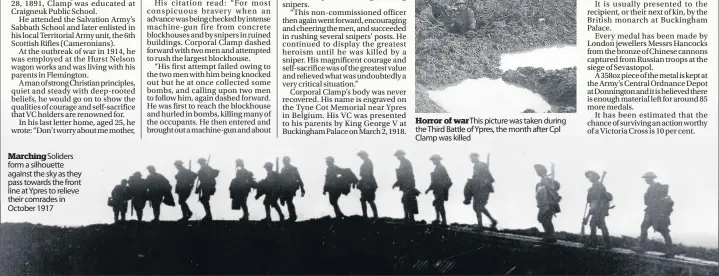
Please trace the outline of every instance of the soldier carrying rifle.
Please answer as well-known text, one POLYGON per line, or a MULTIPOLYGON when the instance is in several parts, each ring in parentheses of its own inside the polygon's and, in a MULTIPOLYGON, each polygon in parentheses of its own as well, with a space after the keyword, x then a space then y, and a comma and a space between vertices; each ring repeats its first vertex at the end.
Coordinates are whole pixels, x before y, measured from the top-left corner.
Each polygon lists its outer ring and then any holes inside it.
POLYGON ((464 189, 465 200, 463 204, 468 205, 473 202, 473 208, 476 214, 479 230, 483 230, 482 216, 485 215, 490 219, 491 223, 490 229, 495 229, 498 221, 494 219, 486 207, 490 193, 494 192, 493 184, 495 181, 491 173, 488 168, 488 163, 482 162, 479 159, 479 153, 470 153, 470 160, 473 164, 473 172, 472 177, 468 179, 464 189))
POLYGON ((181 208, 182 214, 182 218, 178 221, 185 221, 189 220, 192 216, 192 212, 187 204, 187 200, 191 195, 195 180, 197 179, 198 175, 189 169, 184 167, 182 161, 178 160, 174 162, 174 165, 177 170, 175 177, 176 181, 175 192, 178 196, 178 202, 181 208))
POLYGON ((199 200, 203 206, 206 216, 201 220, 212 220, 212 214, 210 204, 210 198, 216 191, 216 178, 219 174, 219 170, 217 170, 209 166, 208 160, 204 158, 200 158, 197 162, 201 166, 197 173, 200 183, 197 187, 195 193, 199 194, 199 200))
POLYGON ((436 218, 433 222, 433 224, 440 224, 440 217, 442 225, 447 225, 446 214, 444 202, 448 200, 449 190, 452 185, 452 182, 444 165, 441 163, 442 157, 436 154, 429 157, 435 166, 434 170, 431 174, 431 184, 425 192, 426 194, 432 191, 435 198, 433 204, 436 214, 436 218))

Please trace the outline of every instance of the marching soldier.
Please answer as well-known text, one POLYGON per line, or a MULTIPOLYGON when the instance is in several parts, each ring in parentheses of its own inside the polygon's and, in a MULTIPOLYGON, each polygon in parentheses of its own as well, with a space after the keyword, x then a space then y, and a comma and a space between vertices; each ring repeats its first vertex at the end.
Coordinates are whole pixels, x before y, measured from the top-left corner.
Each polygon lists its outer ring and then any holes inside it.
POLYGON ((552 163, 552 174, 548 175, 546 167, 540 164, 535 164, 534 168, 538 176, 540 176, 540 181, 535 187, 538 210, 537 218, 543 227, 545 232, 545 235, 542 240, 549 243, 555 243, 557 240, 555 236, 554 226, 552 220, 556 213, 560 212, 559 205, 561 198, 558 193, 560 187, 558 182, 554 180, 554 166, 552 163))
POLYGON ((445 167, 441 162, 442 157, 434 153, 430 158, 435 167, 434 171, 431 174, 431 184, 425 192, 426 194, 432 191, 434 195, 435 199, 433 202, 434 209, 435 207, 436 218, 433 222, 433 224, 439 224, 441 219, 441 225, 447 225, 444 202, 448 200, 448 196, 449 190, 452 185, 452 182, 445 167))
POLYGON ((162 175, 157 172, 154 166, 150 165, 147 169, 149 173, 146 179, 147 186, 148 190, 148 199, 150 202, 153 212, 153 222, 158 222, 160 217, 161 207, 164 197, 169 193, 171 189, 171 185, 167 179, 162 175))
POLYGON ((202 204, 206 214, 202 220, 212 220, 212 214, 209 202, 210 202, 210 197, 215 194, 216 188, 216 178, 219 174, 219 170, 214 169, 207 164, 207 159, 203 158, 199 158, 197 162, 201 166, 197 173, 200 183, 197 188, 195 192, 199 194, 199 198, 201 203, 202 204))
POLYGON ((126 179, 122 179, 120 184, 115 186, 111 193, 111 207, 113 208, 114 218, 114 222, 123 221, 123 223, 126 219, 126 214, 128 209, 128 205, 127 201, 131 199, 131 194, 127 185, 128 181, 126 179))
POLYGON ((667 249, 665 254, 669 257, 674 255, 673 245, 669 230, 670 222, 670 215, 673 210, 674 202, 668 194, 669 186, 655 181, 657 177, 653 172, 647 172, 642 176, 649 186, 644 196, 644 203, 646 206, 644 218, 640 228, 641 232, 640 239, 640 246, 636 250, 641 252, 645 251, 648 232, 648 229, 651 227, 663 236, 667 249))
POLYGON ((132 195, 132 199, 131 203, 133 208, 137 214, 137 221, 142 221, 143 215, 143 209, 145 208, 148 194, 146 181, 142 178, 142 174, 138 171, 133 174, 128 180, 129 189, 132 195))
POLYGON ((470 154, 470 159, 473 164, 473 172, 472 177, 468 180, 464 190, 465 199, 464 204, 469 205, 473 201, 473 208, 476 214, 479 229, 483 230, 483 214, 489 218, 491 222, 490 229, 495 229, 498 221, 494 219, 486 207, 490 193, 494 192, 493 188, 494 178, 488 168, 488 164, 479 160, 479 154, 477 153, 470 154))
POLYGON ((335 214, 337 218, 341 218, 345 217, 340 208, 338 204, 338 200, 342 194, 342 191, 339 186, 339 176, 341 173, 341 168, 334 164, 335 161, 333 157, 329 156, 326 159, 327 170, 326 168, 325 182, 323 191, 323 195, 329 194, 329 200, 334 210, 335 214))
POLYGON ((296 195, 298 188, 301 192, 301 196, 304 197, 305 193, 304 185, 297 168, 290 163, 290 158, 286 155, 283 159, 283 167, 280 173, 280 178, 282 182, 282 193, 280 201, 287 204, 289 215, 289 221, 293 222, 297 220, 297 216, 293 199, 296 195))
POLYGON ((401 200, 404 206, 405 220, 412 222, 415 214, 418 214, 417 197, 419 194, 415 186, 415 180, 411 162, 406 157, 406 153, 402 150, 397 150, 394 155, 399 160, 400 164, 396 171, 397 181, 393 186, 393 188, 398 187, 403 194, 401 200))
POLYGON ((177 174, 175 176, 176 181, 175 192, 178 196, 178 202, 181 208, 182 214, 182 218, 178 221, 187 221, 192 216, 193 212, 188 207, 187 200, 192 193, 193 186, 195 181, 198 176, 197 174, 188 169, 183 166, 183 161, 178 160, 173 163, 177 170, 177 174))
POLYGON ((237 158, 236 165, 238 169, 236 172, 236 177, 232 181, 229 188, 230 194, 232 201, 232 210, 243 210, 243 215, 240 220, 245 221, 249 221, 249 214, 247 204, 247 199, 252 188, 256 186, 253 174, 245 168, 243 160, 237 158))
POLYGON ((364 161, 360 167, 359 172, 360 180, 357 186, 361 193, 360 199, 362 208, 363 217, 367 218, 367 204, 369 204, 372 210, 375 219, 379 218, 378 217, 377 208, 375 203, 376 191, 378 187, 376 180, 373 173, 373 164, 371 160, 370 160, 366 151, 362 150, 356 154, 364 161))
POLYGON ((263 165, 267 172, 267 177, 259 182, 257 192, 255 199, 259 199, 263 195, 265 196, 263 203, 265 208, 266 216, 265 221, 270 222, 272 221, 271 216, 271 208, 274 208, 277 212, 279 216, 280 221, 284 221, 284 215, 278 203, 278 200, 281 194, 281 187, 279 183, 279 174, 273 170, 273 163, 268 162, 263 165))
POLYGON ((611 194, 607 192, 606 188, 601 181, 601 176, 597 173, 593 171, 585 171, 585 177, 593 184, 588 190, 587 199, 587 203, 590 206, 588 214, 583 220, 583 225, 590 224, 590 241, 588 245, 592 247, 597 245, 597 228, 601 229, 604 242, 606 248, 611 248, 611 242, 610 237, 606 223, 605 218, 609 213, 609 204, 613 198, 611 194))

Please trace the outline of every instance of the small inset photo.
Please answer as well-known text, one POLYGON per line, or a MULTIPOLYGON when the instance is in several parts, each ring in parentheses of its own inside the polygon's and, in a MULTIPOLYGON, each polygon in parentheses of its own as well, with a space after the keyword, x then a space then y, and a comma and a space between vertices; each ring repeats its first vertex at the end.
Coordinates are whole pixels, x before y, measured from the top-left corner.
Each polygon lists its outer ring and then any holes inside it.
POLYGON ((504 114, 531 113, 576 113, 576 65, 579 58, 576 48, 576 0, 416 0, 416 113, 504 114))

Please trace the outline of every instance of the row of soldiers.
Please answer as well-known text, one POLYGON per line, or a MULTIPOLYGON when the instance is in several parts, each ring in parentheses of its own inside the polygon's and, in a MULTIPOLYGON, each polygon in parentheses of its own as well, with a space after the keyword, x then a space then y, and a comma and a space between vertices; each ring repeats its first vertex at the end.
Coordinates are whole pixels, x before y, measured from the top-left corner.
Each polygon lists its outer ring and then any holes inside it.
MULTIPOLYGON (((236 160, 236 174, 229 187, 233 210, 243 210, 241 221, 247 221, 249 216, 247 201, 252 189, 257 191, 255 199, 264 196, 265 220, 271 221, 271 209, 276 211, 281 222, 285 217, 280 205, 287 206, 290 221, 298 220, 293 200, 299 190, 304 198, 306 191, 297 167, 291 164, 289 157, 284 157, 282 171, 273 170, 274 164, 270 162, 263 164, 268 176, 257 182, 253 173, 245 168, 243 160, 236 160)), ((127 201, 130 201, 138 220, 142 220, 143 210, 148 200, 153 210, 154 221, 159 221, 161 204, 175 206, 169 181, 155 170, 154 166, 148 166, 148 177, 143 179, 141 173, 137 172, 114 188, 108 202, 113 208, 115 221, 124 221, 127 210, 127 201)), ((365 150, 356 154, 364 161, 359 169, 359 179, 351 170, 337 166, 333 157, 326 157, 326 171, 323 195, 327 195, 337 217, 345 217, 338 203, 341 196, 349 194, 352 188, 359 189, 363 216, 368 217, 367 206, 371 208, 374 218, 378 217, 375 201, 378 186, 374 175, 373 164, 365 150)), ((216 189, 216 181, 219 171, 209 166, 207 159, 201 158, 197 162, 201 165, 197 173, 185 167, 181 160, 174 163, 177 170, 175 190, 182 210, 182 221, 187 221, 193 214, 186 202, 190 196, 197 180, 199 184, 195 190, 205 211, 204 220, 213 220, 209 202, 216 189)), ((668 195, 668 186, 655 181, 656 174, 649 172, 642 176, 649 185, 644 201, 646 206, 644 220, 641 225, 641 245, 638 250, 643 249, 647 239, 647 231, 651 227, 662 234, 669 248, 672 244, 669 229, 669 217, 673 208, 673 202, 668 195)), ((538 211, 537 219, 544 229, 543 242, 553 243, 557 241, 552 220, 561 211, 560 204, 562 198, 559 194, 560 184, 555 178, 554 165, 548 170, 544 165, 536 164, 534 170, 540 179, 534 188, 538 211)), ((481 162, 479 154, 471 153, 470 160, 473 164, 473 173, 464 186, 464 205, 472 205, 476 215, 479 231, 483 230, 483 216, 490 220, 489 229, 496 229, 497 221, 486 208, 490 194, 494 192, 494 178, 489 169, 489 155, 486 162, 481 162)), ((590 245, 597 246, 596 229, 601 229, 605 247, 611 247, 609 234, 605 220, 609 213, 612 196, 603 184, 604 177, 593 171, 588 171, 584 174, 591 184, 587 194, 587 203, 582 223, 582 233, 586 224, 590 226, 590 245)), ((421 193, 416 187, 412 164, 403 150, 397 150, 394 155, 399 160, 399 166, 396 170, 396 181, 392 188, 398 188, 402 193, 401 201, 404 209, 404 219, 412 223, 419 209, 417 198, 421 193)), ((434 198, 432 202, 436 216, 433 224, 447 225, 445 205, 449 198, 449 191, 453 184, 440 156, 435 154, 429 158, 435 167, 431 174, 430 184, 425 193, 433 192, 434 198)))

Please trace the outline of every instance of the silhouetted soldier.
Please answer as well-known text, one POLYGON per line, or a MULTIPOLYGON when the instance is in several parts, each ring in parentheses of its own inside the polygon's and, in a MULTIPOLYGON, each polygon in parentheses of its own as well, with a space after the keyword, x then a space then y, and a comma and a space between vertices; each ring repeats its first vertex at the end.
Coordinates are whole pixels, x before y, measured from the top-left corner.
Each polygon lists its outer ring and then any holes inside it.
POLYGON ((431 184, 425 192, 426 194, 432 191, 435 198, 433 204, 435 209, 436 217, 432 224, 439 224, 441 219, 441 225, 447 225, 444 202, 448 200, 448 196, 449 190, 452 185, 452 182, 444 165, 441 163, 442 157, 434 153, 430 158, 435 167, 434 171, 431 174, 431 184))
POLYGON ((367 204, 369 204, 372 210, 375 219, 378 218, 378 214, 377 209, 375 202, 376 195, 376 191, 378 187, 376 180, 373 173, 373 165, 372 161, 368 157, 368 153, 363 150, 356 154, 364 161, 360 167, 359 172, 360 180, 356 187, 361 191, 361 196, 360 198, 363 216, 363 217, 367 218, 367 204))
POLYGON ((398 187, 403 194, 401 201, 404 207, 405 220, 414 221, 414 215, 418 214, 417 197, 419 193, 415 186, 415 180, 411 162, 406 157, 406 153, 402 150, 397 150, 394 155, 400 161, 400 165, 396 170, 397 181, 393 186, 393 188, 398 187))
POLYGON ((138 171, 128 178, 128 185, 132 195, 132 199, 131 203, 133 208, 137 214, 137 220, 142 222, 143 212, 144 207, 145 209, 148 194, 146 181, 142 178, 142 174, 138 171))
POLYGON ((657 177, 653 172, 647 172, 642 176, 649 186, 644 196, 644 203, 646 206, 644 218, 641 226, 640 245, 638 251, 645 251, 648 232, 648 229, 651 227, 662 235, 666 244, 666 256, 674 256, 673 244, 669 229, 670 223, 670 215, 673 210, 674 203, 668 194, 669 186, 655 181, 657 177))
MULTIPOLYGON (((535 187, 538 210, 537 220, 543 225, 545 234, 542 240, 545 242, 553 243, 557 241, 552 220, 554 215, 560 211, 559 206, 559 202, 561 198, 558 193, 559 187, 559 183, 553 179, 554 176, 548 175, 546 167, 540 164, 536 164, 534 167, 537 175, 541 177, 540 181, 535 187)), ((552 164, 552 172, 554 170, 552 164)))
POLYGON ((150 202, 153 212, 154 217, 153 222, 158 222, 160 219, 161 207, 164 198, 167 193, 168 187, 171 191, 171 185, 167 179, 162 175, 157 172, 154 166, 150 165, 147 169, 149 173, 146 179, 147 186, 148 190, 148 199, 150 202))
POLYGON ((245 169, 243 160, 237 158, 236 164, 239 169, 236 172, 236 177, 232 181, 229 188, 230 196, 232 199, 232 210, 243 210, 243 215, 240 220, 245 221, 249 220, 249 214, 247 204, 247 199, 252 188, 256 186, 253 173, 245 169))
POLYGON ((283 159, 283 167, 280 173, 280 177, 282 186, 282 194, 280 199, 283 204, 286 203, 288 208, 289 217, 289 221, 293 222, 297 220, 297 216, 293 199, 296 195, 297 189, 301 190, 301 196, 304 197, 305 193, 304 185, 297 168, 290 163, 290 158, 286 155, 283 159))
POLYGON ((126 214, 128 209, 128 205, 127 201, 131 199, 131 193, 127 185, 128 181, 126 179, 122 179, 120 184, 115 186, 111 193, 111 202, 113 210, 115 222, 122 221, 126 221, 126 214))
POLYGON ((216 191, 216 178, 219 174, 219 170, 214 169, 207 164, 207 160, 204 158, 200 158, 197 162, 201 166, 197 173, 200 183, 197 188, 195 192, 199 194, 201 204, 202 204, 206 214, 202 220, 212 220, 212 214, 210 204, 210 198, 216 191))
POLYGON ((496 229, 497 221, 492 216, 486 207, 490 193, 494 192, 493 186, 494 180, 493 176, 488 168, 488 164, 479 160, 479 154, 475 153, 470 154, 470 159, 473 164, 473 173, 471 178, 467 182, 464 189, 465 200, 463 204, 468 205, 473 202, 473 208, 476 214, 479 230, 483 230, 483 214, 489 218, 491 222, 490 229, 496 229))
POLYGON ((329 156, 326 159, 327 170, 326 168, 325 182, 323 190, 323 195, 329 194, 329 201, 333 208, 335 213, 336 217, 341 218, 345 217, 340 208, 338 204, 338 200, 342 194, 342 191, 339 186, 339 176, 341 173, 341 169, 334 163, 335 161, 333 157, 329 156))
POLYGON ((256 193, 255 199, 259 199, 261 196, 265 196, 263 203, 265 208, 266 216, 264 220, 268 222, 272 221, 271 216, 271 209, 269 208, 274 208, 277 212, 279 216, 280 221, 284 221, 284 215, 278 203, 279 196, 281 195, 282 190, 279 182, 279 174, 273 170, 273 163, 268 162, 263 165, 267 172, 266 178, 262 180, 258 184, 257 195, 256 193))
POLYGON ((187 221, 192 216, 192 212, 187 204, 187 200, 192 193, 193 186, 195 181, 198 176, 197 174, 188 169, 183 166, 183 161, 178 160, 173 163, 177 170, 177 174, 175 176, 176 181, 175 192, 178 196, 178 202, 181 208, 182 214, 182 218, 178 221, 187 221))
POLYGON ((598 245, 597 238, 597 227, 601 230, 606 249, 611 247, 611 242, 610 237, 606 223, 605 218, 609 213, 609 202, 613 199, 611 194, 607 192, 606 188, 601 181, 601 176, 597 173, 593 171, 585 171, 585 176, 593 185, 588 189, 587 202, 590 206, 588 214, 583 220, 583 224, 587 225, 587 220, 591 217, 589 221, 590 227, 590 241, 588 245, 593 247, 598 245))

